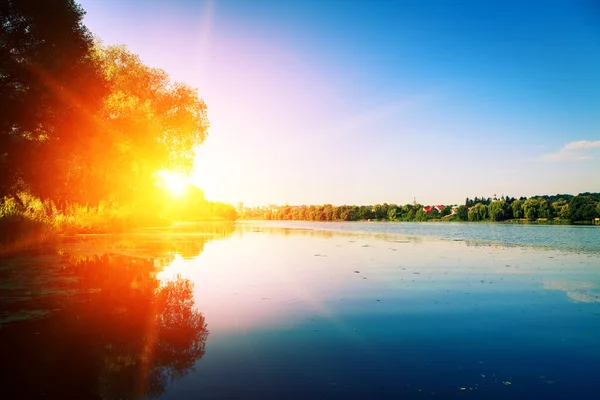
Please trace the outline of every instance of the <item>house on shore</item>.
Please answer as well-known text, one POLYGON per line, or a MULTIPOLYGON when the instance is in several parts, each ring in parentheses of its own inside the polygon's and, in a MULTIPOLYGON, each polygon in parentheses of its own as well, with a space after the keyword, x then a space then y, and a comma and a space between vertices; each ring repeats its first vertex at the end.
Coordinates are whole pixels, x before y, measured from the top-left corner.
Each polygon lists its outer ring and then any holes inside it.
POLYGON ((436 210, 439 212, 443 212, 441 211, 445 209, 445 206, 441 205, 436 205, 432 206, 423 206, 423 211, 428 214, 430 214, 434 211, 432 210, 436 210))

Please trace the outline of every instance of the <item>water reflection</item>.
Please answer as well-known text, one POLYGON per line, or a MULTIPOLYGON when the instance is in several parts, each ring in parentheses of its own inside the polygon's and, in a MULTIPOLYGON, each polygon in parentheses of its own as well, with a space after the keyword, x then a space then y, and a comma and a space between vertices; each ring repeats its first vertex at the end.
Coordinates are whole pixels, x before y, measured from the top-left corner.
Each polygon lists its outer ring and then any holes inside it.
POLYGON ((46 256, 44 260, 12 260, 16 264, 2 267, 3 277, 8 284, 0 299, 1 309, 4 318, 0 327, 0 359, 3 365, 2 387, 20 398, 83 398, 122 399, 155 397, 161 394, 173 379, 181 377, 191 370, 195 362, 204 355, 208 331, 204 316, 195 307, 193 295, 193 283, 180 277, 169 281, 157 280, 157 273, 169 257, 158 259, 105 254, 101 255, 64 255, 59 258, 46 256))
POLYGON ((600 292, 596 288, 596 283, 591 281, 560 280, 547 280, 543 282, 544 288, 550 290, 557 290, 564 291, 567 295, 568 298, 575 302, 592 303, 600 303, 600 292))
POLYGON ((473 242, 492 242, 515 246, 532 246, 548 249, 561 249, 567 251, 584 252, 596 255, 600 255, 600 229, 589 226, 543 225, 489 223, 437 223, 425 222, 421 223, 411 222, 317 222, 295 221, 246 221, 241 224, 267 232, 271 229, 286 229, 289 233, 290 229, 323 230, 331 232, 347 232, 369 234, 383 234, 406 237, 432 237, 453 240, 457 239, 473 242))
POLYGON ((206 235, 190 224, 179 229, 142 231, 120 236, 74 239, 52 255, 37 255, 0 261, 0 319, 0 354, 3 369, 2 384, 15 394, 5 398, 139 398, 157 396, 167 399, 211 397, 216 398, 352 398, 435 397, 453 398, 463 394, 481 398, 567 398, 575 392, 578 398, 595 398, 599 389, 594 369, 600 359, 600 304, 592 299, 598 286, 598 257, 567 252, 475 242, 364 233, 281 229, 275 226, 254 226, 242 223, 231 240, 209 241, 231 236, 232 230, 206 228, 206 235), (210 354, 203 358, 208 336, 206 321, 210 322, 210 354), (194 369, 186 378, 170 383, 194 369))
MULTIPOLYGON (((147 228, 119 235, 80 235, 62 238, 55 250, 59 253, 79 254, 92 252, 97 253, 101 251, 105 253, 122 254, 133 256, 162 257, 169 255, 178 254, 187 260, 199 256, 204 250, 205 244, 214 240, 222 240, 231 237, 235 231, 235 224, 228 222, 207 223, 182 223, 166 227, 147 228)), ((31 256, 33 251, 29 250, 25 256, 31 256)))
POLYGON ((279 225, 271 226, 263 221, 259 222, 245 221, 237 224, 237 231, 240 236, 251 233, 263 233, 270 236, 276 235, 283 236, 299 235, 320 238, 348 237, 355 238, 359 237, 364 238, 372 238, 401 243, 420 243, 428 239, 423 237, 408 235, 398 235, 391 233, 368 233, 357 231, 343 231, 335 229, 336 225, 328 223, 317 224, 312 227, 308 226, 304 228, 300 225, 293 227, 287 227, 283 225, 279 225))

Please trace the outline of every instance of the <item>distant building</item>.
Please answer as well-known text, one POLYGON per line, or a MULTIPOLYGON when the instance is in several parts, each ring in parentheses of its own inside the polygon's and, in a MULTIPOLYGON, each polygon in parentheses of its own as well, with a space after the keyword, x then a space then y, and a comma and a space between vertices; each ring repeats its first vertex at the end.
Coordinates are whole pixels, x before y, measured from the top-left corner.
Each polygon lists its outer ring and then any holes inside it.
POLYGON ((443 212, 441 211, 445 209, 445 206, 441 205, 436 205, 432 206, 423 206, 423 211, 427 213, 428 214, 432 213, 435 209, 436 210, 439 212, 443 212))
POLYGON ((239 210, 243 210, 244 208, 244 203, 242 202, 238 202, 236 207, 238 211, 239 210))

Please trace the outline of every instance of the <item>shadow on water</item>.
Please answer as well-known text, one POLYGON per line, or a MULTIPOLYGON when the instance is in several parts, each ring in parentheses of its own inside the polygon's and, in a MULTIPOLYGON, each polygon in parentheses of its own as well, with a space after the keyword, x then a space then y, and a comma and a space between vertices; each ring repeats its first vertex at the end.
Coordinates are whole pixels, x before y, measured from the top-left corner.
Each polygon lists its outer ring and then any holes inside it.
MULTIPOLYGON (((156 397, 163 393, 171 381, 187 374, 204 354, 209 331, 203 315, 195 307, 193 296, 193 282, 179 277, 170 281, 160 281, 156 275, 174 256, 163 252, 160 257, 137 257, 121 254, 76 254, 59 251, 51 255, 5 259, 0 262, 0 277, 2 284, 0 299, 0 362, 3 372, 0 379, 4 393, 11 394, 6 398, 75 398, 120 399, 156 397)), ((189 256, 199 255, 203 248, 204 240, 196 240, 184 245, 175 241, 164 241, 163 245, 189 256)))

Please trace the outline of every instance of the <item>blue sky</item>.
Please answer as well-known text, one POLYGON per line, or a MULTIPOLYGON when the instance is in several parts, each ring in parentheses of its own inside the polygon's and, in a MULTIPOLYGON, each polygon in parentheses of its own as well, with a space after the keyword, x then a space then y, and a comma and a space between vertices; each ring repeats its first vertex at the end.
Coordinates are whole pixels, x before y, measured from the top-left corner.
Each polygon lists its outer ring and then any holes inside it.
POLYGON ((588 0, 556 1, 262 1, 143 1, 85 0, 80 3, 88 13, 84 23, 107 44, 124 43, 149 65, 165 69, 173 78, 197 87, 208 106, 211 128, 206 142, 198 151, 197 169, 192 177, 211 199, 250 204, 342 204, 409 203, 415 198, 422 203, 461 203, 467 197, 507 194, 513 196, 600 191, 600 7, 588 0))

